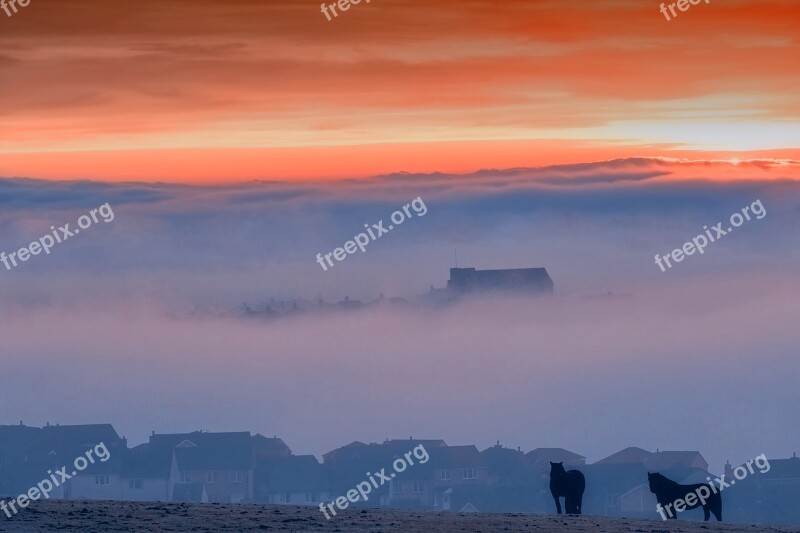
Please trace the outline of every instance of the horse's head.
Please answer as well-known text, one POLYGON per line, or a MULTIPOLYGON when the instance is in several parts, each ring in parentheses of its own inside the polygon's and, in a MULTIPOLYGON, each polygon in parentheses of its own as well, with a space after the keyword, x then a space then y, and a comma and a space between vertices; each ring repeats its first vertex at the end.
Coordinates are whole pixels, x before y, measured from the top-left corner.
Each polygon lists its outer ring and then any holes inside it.
POLYGON ((557 477, 565 474, 565 470, 563 466, 563 462, 555 463, 550 461, 551 469, 550 473, 551 477, 557 477))

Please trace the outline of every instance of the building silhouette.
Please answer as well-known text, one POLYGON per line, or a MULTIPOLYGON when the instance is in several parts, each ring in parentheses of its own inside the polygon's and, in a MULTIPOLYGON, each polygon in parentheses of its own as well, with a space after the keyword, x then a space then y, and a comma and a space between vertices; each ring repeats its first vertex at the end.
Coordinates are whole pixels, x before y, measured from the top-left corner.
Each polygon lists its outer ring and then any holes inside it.
POLYGON ((522 292, 549 294, 553 293, 554 286, 553 282, 545 268, 526 268, 514 269, 480 270, 473 268, 451 268, 447 288, 449 292, 460 294, 483 292, 505 291, 517 293, 522 292))

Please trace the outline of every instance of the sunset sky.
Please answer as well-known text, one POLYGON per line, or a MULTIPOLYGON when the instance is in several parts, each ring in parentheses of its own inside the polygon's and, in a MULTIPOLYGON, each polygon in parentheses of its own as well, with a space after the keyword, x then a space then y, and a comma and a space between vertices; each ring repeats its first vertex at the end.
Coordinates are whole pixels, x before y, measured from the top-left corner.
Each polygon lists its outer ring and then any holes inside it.
POLYGON ((456 444, 566 447, 596 460, 627 447, 702 450, 714 467, 764 454, 787 458, 800 438, 797 390, 800 299, 800 0, 709 0, 667 22, 655 0, 364 0, 328 22, 317 0, 33 0, 11 16, 0 13, 0 252, 10 254, 107 203, 116 217, 12 269, 0 268, 0 309, 2 424, 111 422, 136 443, 154 431, 252 430, 283 437, 298 452, 321 454, 356 438, 369 443, 421 434, 456 444), (555 283, 555 299, 430 308, 420 296, 445 285, 457 254, 459 265, 483 269, 545 267, 555 283), (314 257, 332 251, 417 197, 430 209, 328 271, 314 257), (653 261, 758 200, 767 213, 666 272, 653 261), (309 312, 274 322, 255 320, 243 309, 272 310, 273 302, 371 301, 402 297, 409 305, 351 314, 309 312))
POLYGON ((469 172, 483 169, 587 162, 639 156, 697 160, 770 158, 800 159, 800 1, 714 0, 694 6, 668 22, 659 11, 660 2, 645 0, 374 1, 358 4, 330 22, 321 14, 319 1, 193 0, 150 2, 83 0, 33 0, 10 18, 0 11, 0 177, 155 181, 209 183, 264 179, 302 180, 364 177, 391 172, 469 172))

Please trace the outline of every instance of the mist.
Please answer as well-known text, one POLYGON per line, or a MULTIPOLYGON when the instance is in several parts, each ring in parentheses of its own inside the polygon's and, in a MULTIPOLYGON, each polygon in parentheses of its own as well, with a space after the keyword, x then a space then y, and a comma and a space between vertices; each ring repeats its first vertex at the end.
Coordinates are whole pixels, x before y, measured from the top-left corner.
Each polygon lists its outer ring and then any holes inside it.
POLYGON ((151 432, 248 430, 282 437, 296 453, 323 453, 354 440, 377 442, 387 438, 441 438, 453 444, 563 447, 595 460, 626 447, 701 450, 715 471, 765 452, 770 457, 789 456, 800 434, 796 405, 798 286, 800 196, 795 167, 777 168, 685 165, 636 160, 611 164, 479 173, 468 177, 388 175, 365 182, 290 184, 265 182, 219 187, 89 183, 47 184, 25 179, 3 180, 0 250, 11 252, 108 201, 116 216, 9 271, 0 267, 3 423, 25 424, 110 422, 133 443, 143 442, 151 432), (459 266, 483 268, 546 267, 555 284, 554 296, 535 298, 477 298, 444 308, 421 305, 418 298, 432 286, 443 287, 457 254, 459 266), (358 311, 303 315, 272 321, 243 318, 241 305, 264 305, 271 299, 373 300, 381 294, 406 298, 409 306, 370 306, 358 311), (428 212, 410 219, 325 272, 315 260, 419 196, 428 212), (750 221, 663 273, 653 255, 664 255, 758 199, 767 215, 750 221), (740 181, 721 183, 713 178, 726 171, 746 174, 740 181))

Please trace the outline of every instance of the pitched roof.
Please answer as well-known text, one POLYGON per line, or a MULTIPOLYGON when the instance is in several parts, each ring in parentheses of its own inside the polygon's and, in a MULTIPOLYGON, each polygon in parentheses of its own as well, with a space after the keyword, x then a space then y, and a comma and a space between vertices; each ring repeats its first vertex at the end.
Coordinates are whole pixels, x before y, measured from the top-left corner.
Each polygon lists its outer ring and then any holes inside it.
POLYGON ((126 478, 168 478, 170 474, 172 462, 173 454, 171 449, 164 447, 156 447, 148 443, 131 448, 128 454, 122 474, 126 478))
POLYGON ((0 425, 0 450, 10 450, 29 449, 33 446, 34 442, 40 438, 41 432, 41 428, 18 425, 0 425))
POLYGON ((508 448, 502 446, 498 443, 497 445, 486 449, 480 452, 484 458, 491 474, 503 476, 507 476, 518 472, 524 468, 525 462, 525 455, 522 451, 508 448))
POLYGON ((666 470, 678 466, 707 469, 709 465, 702 455, 697 451, 657 451, 650 456, 646 462, 647 467, 652 470, 666 470))
POLYGON ((664 471, 681 467, 707 469, 709 465, 698 451, 662 451, 652 452, 636 447, 629 447, 598 461, 594 464, 615 464, 636 463, 645 465, 650 471, 664 471))
POLYGON ((528 460, 535 463, 550 462, 564 462, 568 464, 585 463, 585 457, 562 448, 537 448, 527 453, 526 456, 528 460))
POLYGON ((248 432, 223 432, 215 433, 197 432, 178 434, 155 434, 151 436, 149 444, 152 450, 164 460, 163 452, 169 452, 170 456, 174 450, 179 470, 183 471, 202 470, 248 470, 254 467, 255 455, 254 451, 257 444, 270 440, 262 438, 254 440, 248 432))
POLYGON ((423 445, 426 450, 446 446, 445 441, 440 439, 388 439, 382 443, 374 443, 366 444, 360 441, 356 441, 331 451, 323 455, 323 462, 327 463, 335 461, 360 460, 376 461, 390 459, 397 455, 402 455, 419 445, 423 445))
POLYGON ((595 464, 613 464, 636 463, 644 463, 653 455, 652 452, 636 447, 628 447, 607 457, 596 462, 595 464))
POLYGON ((276 437, 270 438, 264 436, 260 434, 254 434, 252 438, 254 448, 259 454, 280 455, 291 455, 292 451, 285 443, 282 439, 276 437))
POLYGON ((175 456, 179 470, 183 471, 202 470, 245 470, 253 468, 254 458, 251 438, 249 433, 244 432, 236 433, 205 433, 193 435, 189 438, 180 441, 175 448, 175 456))
POLYGON ((189 441, 199 445, 200 443, 209 444, 221 443, 235 439, 243 440, 252 438, 249 432, 209 432, 195 431, 190 433, 166 434, 155 434, 150 437, 150 443, 157 446, 166 446, 174 448, 185 441, 189 441))
POLYGON ((436 468, 468 468, 487 467, 488 463, 478 450, 476 446, 472 445, 464 446, 450 446, 435 448, 428 451, 430 456, 430 463, 436 468))
POLYGON ((800 459, 796 455, 787 459, 773 459, 769 460, 770 469, 764 473, 760 473, 761 468, 757 464, 753 464, 754 471, 759 474, 759 478, 772 481, 787 479, 800 479, 800 459))
POLYGON ((101 443, 105 444, 109 449, 117 446, 122 440, 111 424, 88 424, 84 425, 52 425, 41 428, 40 437, 34 447, 40 451, 47 452, 52 451, 74 453, 84 451, 101 443))

